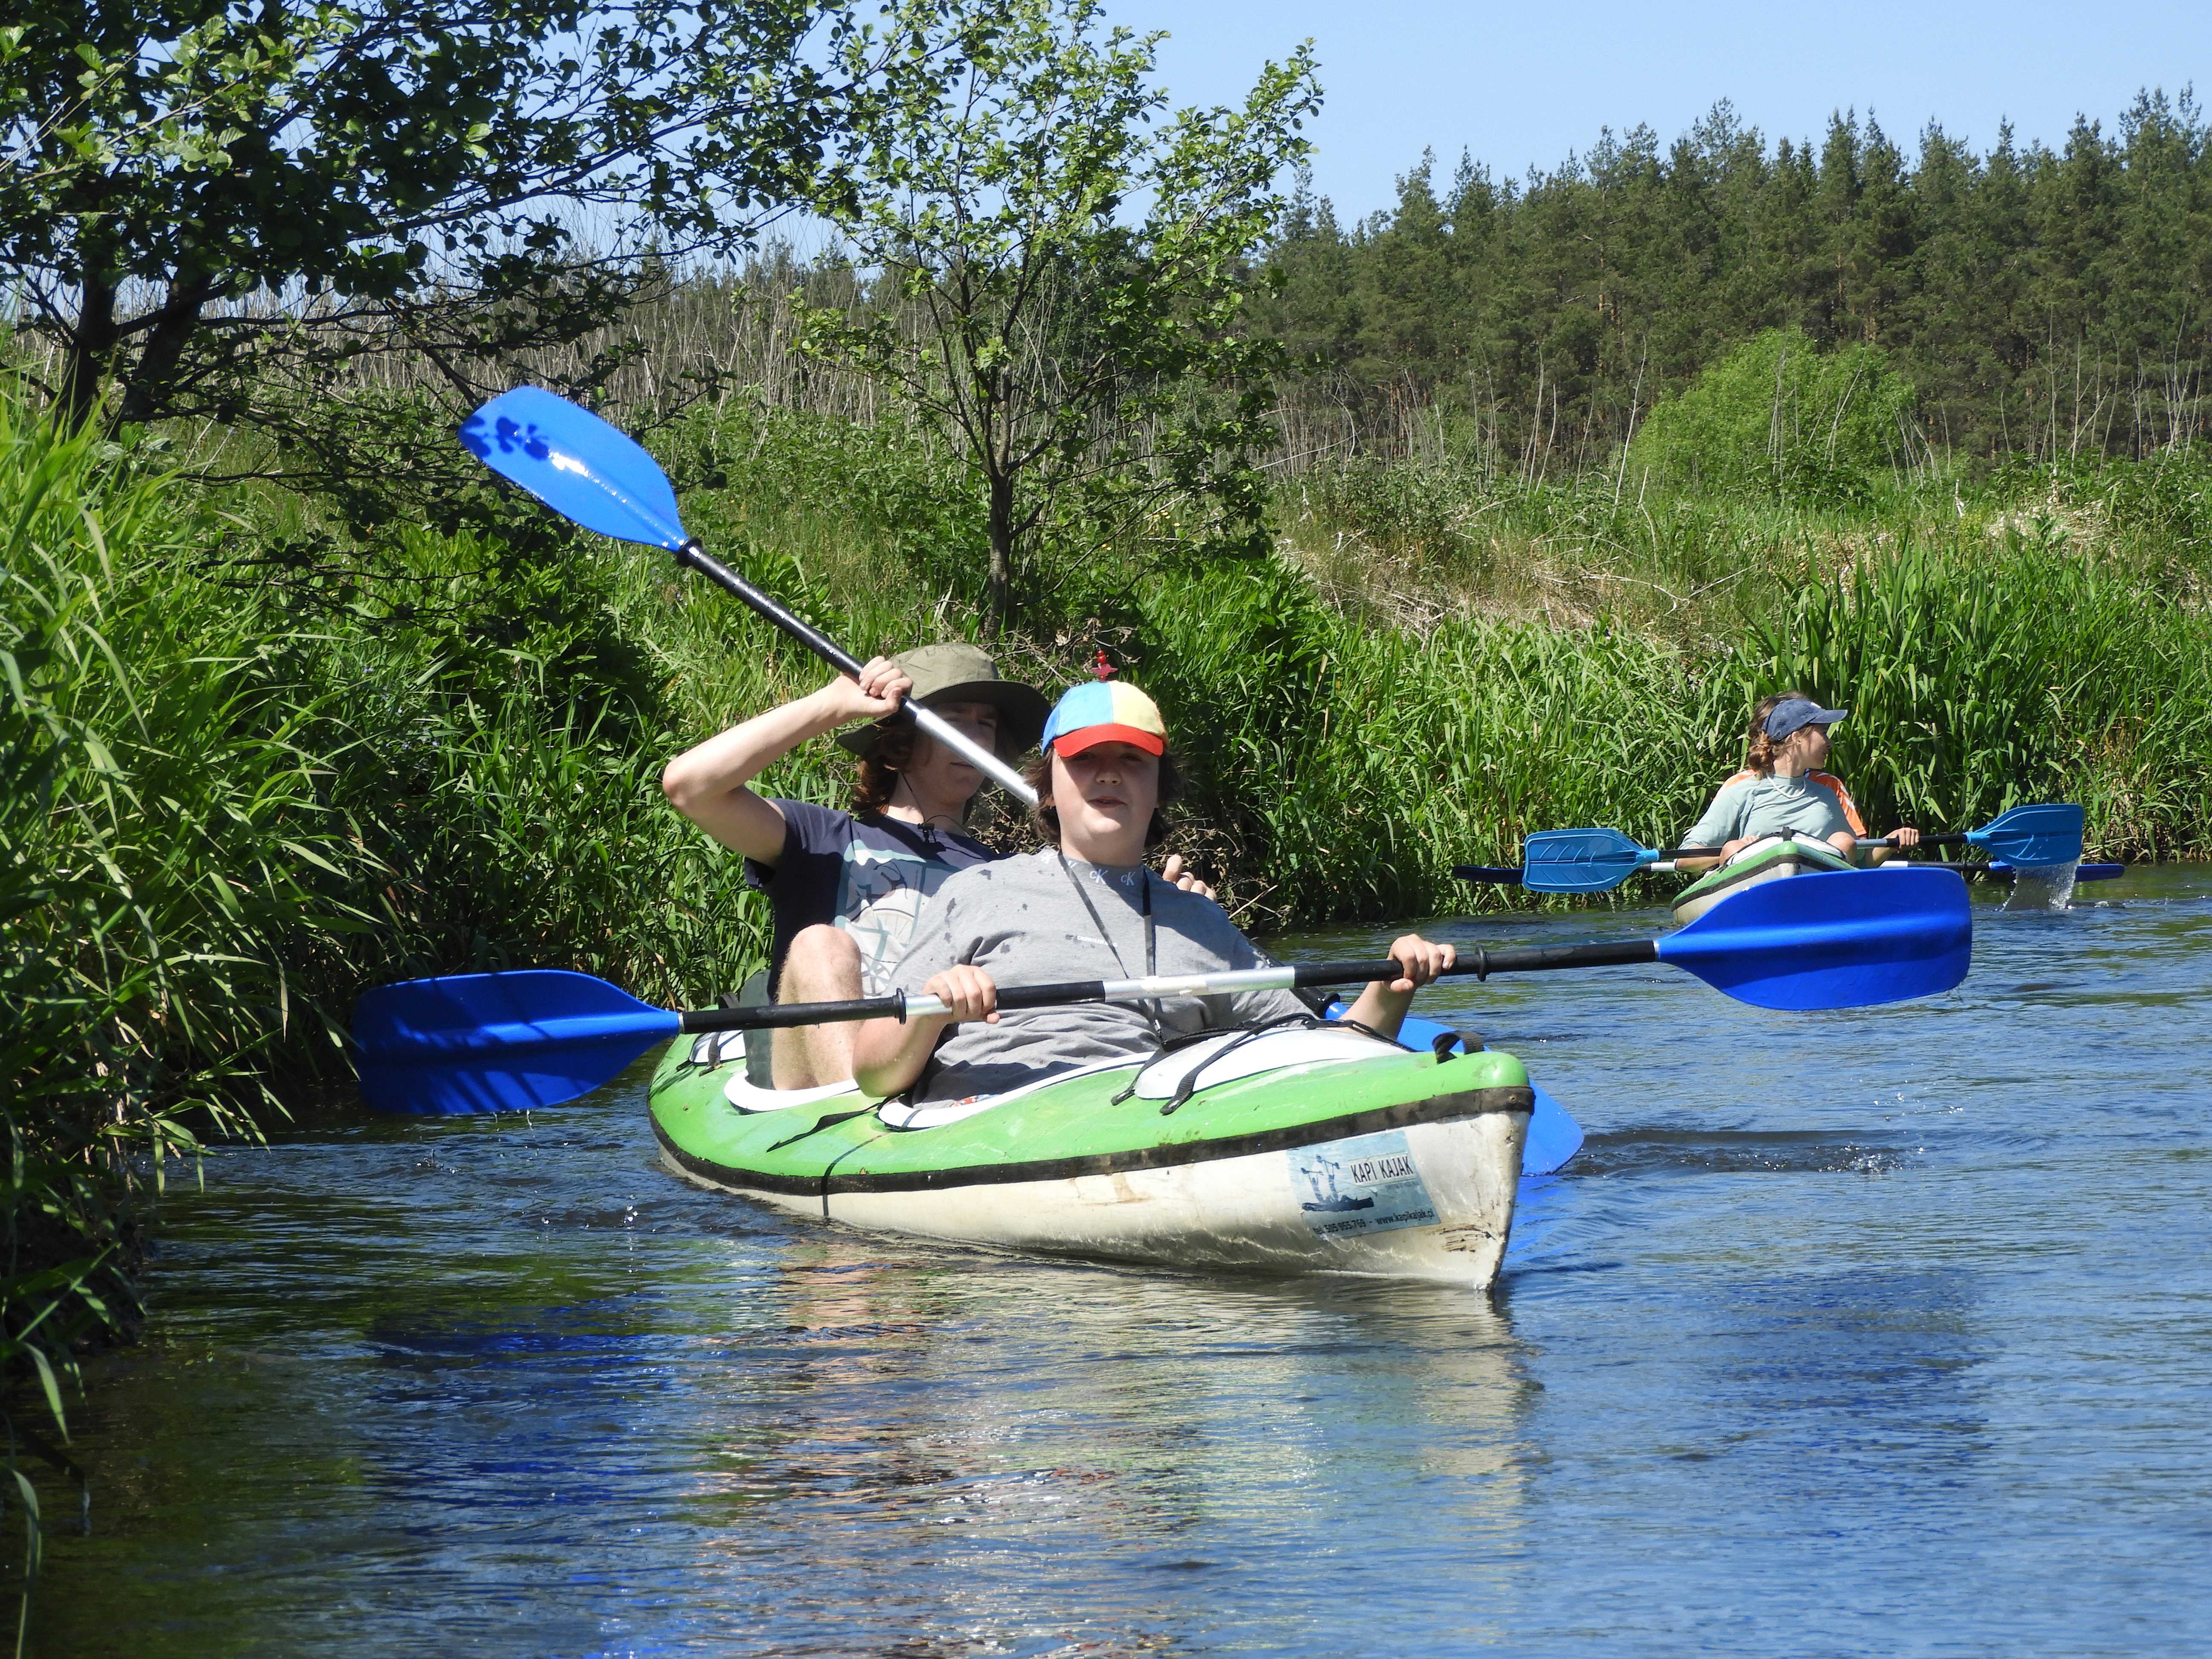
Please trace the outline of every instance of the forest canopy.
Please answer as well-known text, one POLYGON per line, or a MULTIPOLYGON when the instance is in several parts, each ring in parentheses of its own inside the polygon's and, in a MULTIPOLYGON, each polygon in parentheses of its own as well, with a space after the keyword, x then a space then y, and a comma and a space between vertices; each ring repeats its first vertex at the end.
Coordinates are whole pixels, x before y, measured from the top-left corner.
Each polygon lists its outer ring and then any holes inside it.
POLYGON ((1446 181, 1428 156, 1401 179, 1395 207, 1346 225, 1326 200, 1302 195, 1269 260, 1271 322, 1315 376, 1297 394, 1292 448, 1395 453, 1441 427, 1540 475, 1603 464, 1657 404, 1741 343, 1771 329, 1796 327, 1815 343, 1875 345, 1918 392, 1917 419, 1929 445, 1944 456, 2142 454, 2203 434, 2212 341, 2212 151, 2202 109, 2190 91, 2142 93, 2111 131, 2082 117, 2057 149, 2001 130, 1986 152, 1931 124, 1910 153, 1872 119, 1838 113, 1820 143, 1769 140, 1723 103, 1670 145, 1645 126, 1602 136, 1587 154, 1516 182, 1466 158, 1446 181))

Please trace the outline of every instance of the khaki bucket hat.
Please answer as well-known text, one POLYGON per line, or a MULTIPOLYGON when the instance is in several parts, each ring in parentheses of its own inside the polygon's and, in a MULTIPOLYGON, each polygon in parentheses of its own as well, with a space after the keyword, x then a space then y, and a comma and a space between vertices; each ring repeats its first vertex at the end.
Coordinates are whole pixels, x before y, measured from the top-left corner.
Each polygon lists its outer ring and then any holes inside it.
MULTIPOLYGON (((956 641, 931 644, 896 654, 891 659, 914 682, 908 697, 934 708, 948 703, 978 702, 993 705, 1000 714, 996 748, 1001 759, 1012 759, 1036 744, 1050 708, 1046 698, 1034 688, 1001 678, 989 654, 974 645, 956 641)), ((852 753, 865 757, 872 753, 890 723, 878 721, 838 732, 835 741, 852 753)))

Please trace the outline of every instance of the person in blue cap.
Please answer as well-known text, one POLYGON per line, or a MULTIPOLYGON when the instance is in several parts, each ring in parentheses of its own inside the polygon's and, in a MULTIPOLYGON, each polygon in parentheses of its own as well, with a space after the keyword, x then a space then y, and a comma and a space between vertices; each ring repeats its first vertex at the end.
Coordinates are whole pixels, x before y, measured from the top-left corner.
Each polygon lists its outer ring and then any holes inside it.
MULTIPOLYGON (((1174 1036, 1311 1017, 1305 1005, 1286 990, 999 1012, 998 986, 1201 974, 1260 966, 1265 959, 1212 898, 1176 888, 1144 867, 1148 851, 1167 831, 1160 809, 1176 797, 1179 779, 1159 709, 1137 687, 1115 683, 1078 686, 1063 696, 1043 728, 1042 750, 1026 772, 1040 799, 1034 815, 1051 842, 1037 853, 970 866, 947 878, 923 912, 911 947, 890 975, 893 988, 937 996, 951 1011, 944 1015, 870 1020, 853 1039, 854 1076, 869 1093, 887 1097, 912 1090, 917 1101, 954 1100, 1004 1092, 1074 1065, 1157 1051, 1174 1036)), ((1414 991, 1454 963, 1454 948, 1407 933, 1389 948, 1404 976, 1367 985, 1349 1017, 1386 1036, 1396 1033, 1414 991)))
MULTIPOLYGON (((1780 836, 1826 842, 1848 859, 1860 856, 1858 841, 1868 835, 1862 815, 1840 778, 1823 769, 1832 753, 1828 729, 1845 718, 1848 711, 1823 708, 1800 690, 1790 690, 1768 696, 1757 706, 1750 725, 1744 768, 1723 783, 1704 815, 1682 839, 1682 847, 1714 849, 1712 856, 1723 861, 1758 841, 1780 836)), ((1878 863, 1918 843, 1917 829, 1905 826, 1893 832, 1897 848, 1872 848, 1868 861, 1878 863)))

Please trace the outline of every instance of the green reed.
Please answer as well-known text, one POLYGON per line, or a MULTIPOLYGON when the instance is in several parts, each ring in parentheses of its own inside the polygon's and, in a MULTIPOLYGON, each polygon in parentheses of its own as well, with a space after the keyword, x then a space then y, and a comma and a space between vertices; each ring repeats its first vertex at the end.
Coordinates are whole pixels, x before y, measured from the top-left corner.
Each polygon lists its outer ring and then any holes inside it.
POLYGON ((267 1097, 262 1062, 280 1044, 336 1062, 335 1026, 313 994, 368 929, 375 861, 328 793, 346 754, 325 742, 324 698, 300 672, 307 642, 248 596, 210 591, 191 570, 222 526, 188 508, 135 454, 82 438, 65 441, 0 396, 0 762, 7 783, 0 792, 0 1002, 9 1012, 0 1055, 0 1113, 9 1140, 5 1261, 0 1263, 0 1363, 34 1378, 46 1430, 15 1408, 7 1413, 15 1498, 35 1517, 35 1491, 12 1462, 19 1445, 66 1464, 64 1389, 83 1344, 127 1334, 137 1322, 131 1279, 144 1196, 210 1134, 252 1133, 251 1104, 267 1097))
POLYGON ((1809 587, 1760 635, 1765 675, 1821 696, 1849 698, 1855 783, 1871 808, 1886 817, 1963 828, 2013 805, 2053 799, 2079 799, 2089 811, 2089 842, 2096 851, 2128 857, 2203 854, 2212 772, 2212 641, 2200 612, 2168 590, 2132 580, 2096 559, 2012 549, 1937 556, 1911 550, 1883 563, 1856 567, 1826 586, 1809 587))
MULTIPOLYGON (((1985 479, 1899 479, 1854 507, 1794 506, 1746 495, 1634 497, 1632 480, 1525 488, 1449 462, 1351 466, 1300 480, 1283 498, 1286 553, 1349 628, 1333 653, 1338 684, 1390 684, 1398 704, 1377 729, 1420 733, 1437 758, 1399 755, 1398 766, 1448 787, 1395 805, 1390 830, 1401 846, 1432 803, 1475 832, 1605 822, 1660 841, 1681 830, 1741 750, 1742 722, 1758 695, 1795 683, 1855 710, 1838 735, 1838 764, 1876 817, 1966 828, 2018 801, 2073 798, 2089 808, 2092 847, 2113 855, 2201 855, 2209 849, 2203 805, 2212 768, 2204 602, 2212 567, 2212 455, 2182 452, 2138 463, 2010 469, 1985 479), (1472 767, 1454 752, 1431 708, 1452 708, 1469 744, 1518 732, 1472 767), (1346 594, 1336 574, 1346 546, 1373 549, 1368 586, 1346 594), (1559 679, 1575 682, 1588 713, 1562 720, 1559 679)), ((1356 816, 1390 783, 1378 777, 1336 800, 1322 781, 1315 821, 1356 816)), ((1449 889, 1401 884, 1444 860, 1385 860, 1405 898, 1449 899, 1449 889)), ((1330 763, 1349 777, 1358 757, 1330 763)))

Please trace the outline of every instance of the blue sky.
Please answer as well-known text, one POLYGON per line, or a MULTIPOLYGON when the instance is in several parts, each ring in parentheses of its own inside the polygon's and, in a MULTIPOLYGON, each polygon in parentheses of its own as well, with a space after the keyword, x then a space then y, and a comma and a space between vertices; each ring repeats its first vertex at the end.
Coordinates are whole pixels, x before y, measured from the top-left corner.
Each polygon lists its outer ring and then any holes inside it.
POLYGON ((1140 29, 1166 28, 1161 76, 1179 104, 1239 100, 1261 64, 1311 36, 1318 48, 1328 107, 1316 128, 1315 186, 1349 216, 1389 204, 1395 179, 1432 147, 1446 175, 1464 147, 1501 174, 1554 166, 1609 125, 1618 132, 1644 122, 1671 140, 1723 96, 1768 137, 1820 137, 1833 108, 1870 109, 1905 148, 1931 118, 1985 149, 2006 115, 2021 137, 2061 143, 2077 111, 2112 125, 2140 87, 2197 88, 2212 103, 2212 0, 2139 0, 2100 6, 2033 0, 1868 0, 1834 8, 1777 0, 1757 5, 1737 0, 1583 0, 1569 6, 1384 0, 1108 0, 1112 20, 1140 29))

